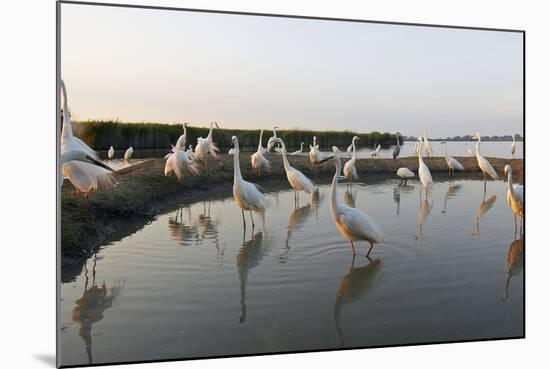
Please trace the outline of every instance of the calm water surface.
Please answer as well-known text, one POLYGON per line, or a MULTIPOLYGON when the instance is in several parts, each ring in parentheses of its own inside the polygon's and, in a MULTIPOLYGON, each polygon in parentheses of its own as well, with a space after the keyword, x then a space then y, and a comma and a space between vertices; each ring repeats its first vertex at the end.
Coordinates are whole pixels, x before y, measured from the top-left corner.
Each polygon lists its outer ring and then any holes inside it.
POLYGON ((421 198, 416 180, 403 187, 394 180, 368 180, 366 184, 357 184, 346 194, 344 185, 339 186, 339 198, 368 212, 386 233, 385 243, 375 246, 369 259, 365 258, 367 243, 355 244, 359 254, 353 261, 350 246, 337 231, 329 212, 329 187, 321 184, 319 196, 301 196, 301 206, 294 211, 294 197, 287 184, 267 186, 272 204, 266 215, 265 226, 257 215, 254 233, 249 227, 244 235, 240 211, 228 193, 214 194, 209 201, 201 202, 161 215, 138 232, 103 247, 75 280, 61 286, 61 358, 64 365, 125 361, 199 357, 213 355, 242 354, 505 337, 523 335, 523 240, 515 230, 513 216, 505 202, 505 182, 487 182, 487 194, 483 197, 483 183, 477 180, 437 181, 427 199, 421 198))

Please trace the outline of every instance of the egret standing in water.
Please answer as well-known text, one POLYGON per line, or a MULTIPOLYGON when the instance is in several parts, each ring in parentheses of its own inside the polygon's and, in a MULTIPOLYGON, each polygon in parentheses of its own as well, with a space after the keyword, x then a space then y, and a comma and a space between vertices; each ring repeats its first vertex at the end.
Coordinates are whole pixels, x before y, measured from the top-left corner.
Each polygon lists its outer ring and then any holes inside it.
POLYGON ((507 194, 507 202, 513 213, 516 227, 517 227, 517 217, 520 217, 520 225, 524 214, 524 189, 523 185, 515 184, 512 183, 512 167, 508 164, 504 167, 504 172, 507 177, 507 185, 508 189, 507 194))
POLYGON ((359 136, 354 136, 352 140, 352 144, 353 150, 352 158, 346 162, 343 169, 343 173, 344 177, 346 177, 349 183, 351 184, 352 179, 357 179, 358 177, 357 171, 355 166, 356 158, 356 148, 355 141, 359 140, 359 136))
POLYGON ((310 149, 309 156, 310 162, 314 165, 318 163, 323 159, 323 155, 322 154, 319 150, 319 146, 317 143, 316 136, 314 136, 313 139, 313 145, 310 145, 310 149))
POLYGON ((126 151, 124 155, 124 161, 129 162, 133 154, 133 150, 134 151, 132 146, 130 146, 126 151))
POLYGON ((268 198, 259 191, 255 184, 245 181, 242 177, 240 168, 239 153, 239 146, 237 137, 233 135, 232 140, 234 147, 233 153, 234 157, 234 171, 233 194, 235 200, 242 212, 243 222, 244 227, 246 230, 246 222, 244 214, 244 210, 249 211, 253 230, 255 225, 253 220, 252 211, 260 213, 264 213, 269 203, 268 198))
POLYGON ((341 171, 341 162, 338 154, 334 154, 321 161, 323 162, 331 159, 335 161, 336 170, 332 182, 330 204, 331 212, 337 228, 345 239, 351 242, 353 255, 355 258, 355 252, 354 241, 364 240, 370 243, 370 247, 366 256, 368 257, 374 245, 375 244, 383 242, 383 232, 367 214, 360 210, 339 203, 337 195, 337 186, 341 171))
POLYGON ((114 156, 115 151, 112 145, 108 151, 108 156, 109 160, 112 160, 114 156))
POLYGON ((408 178, 412 178, 415 176, 413 172, 407 168, 406 167, 402 167, 397 170, 397 174, 401 179, 401 183, 402 185, 404 181, 405 186, 406 185, 408 178))
POLYGON ((303 152, 303 148, 304 142, 301 142, 300 149, 289 154, 289 155, 294 156, 299 155, 303 152))
POLYGON ((263 148, 262 143, 263 132, 264 131, 262 128, 260 135, 258 147, 257 151, 251 156, 251 163, 253 171, 258 171, 259 176, 263 167, 264 170, 269 170, 270 168, 270 163, 268 159, 264 157, 264 152, 267 151, 263 148))
POLYGON ((473 138, 478 140, 476 147, 476 154, 478 165, 482 172, 484 177, 484 194, 486 191, 486 175, 488 175, 494 179, 499 179, 498 175, 493 167, 487 159, 480 154, 480 147, 481 137, 478 131, 473 136, 473 138))
POLYGON ((512 157, 513 158, 515 157, 516 145, 515 138, 516 134, 514 134, 512 135, 513 141, 511 145, 511 149, 512 157))
MULTIPOLYGON (((422 154, 422 148, 421 150, 420 148, 418 157, 419 165, 418 173, 420 180, 422 184, 426 189, 426 197, 428 193, 428 188, 432 186, 433 184, 432 176, 428 167, 424 162, 422 154)), ((420 143, 422 142, 422 138, 420 136, 418 139, 420 143)))
POLYGON ((214 126, 219 129, 219 126, 217 122, 210 122, 210 128, 208 136, 205 138, 199 137, 197 140, 197 144, 195 148, 195 158, 207 164, 207 155, 210 154, 213 158, 217 158, 217 153, 219 150, 217 146, 213 141, 213 130, 214 126))
POLYGON ((396 145, 394 149, 393 154, 392 153, 393 159, 394 159, 398 158, 400 153, 400 147, 399 132, 398 132, 395 134, 396 138, 396 145))
POLYGON ((444 155, 448 168, 449 174, 450 174, 454 175, 454 171, 457 170, 463 171, 465 169, 460 162, 453 157, 447 155, 446 144, 448 144, 444 141, 440 143, 444 145, 444 155))
POLYGON ((294 190, 295 196, 295 206, 298 206, 299 200, 299 191, 303 191, 307 193, 311 193, 315 190, 313 182, 301 172, 290 165, 287 158, 286 150, 286 146, 282 140, 283 139, 278 138, 277 140, 281 145, 281 153, 283 157, 283 161, 284 167, 287 177, 289 183, 294 190))

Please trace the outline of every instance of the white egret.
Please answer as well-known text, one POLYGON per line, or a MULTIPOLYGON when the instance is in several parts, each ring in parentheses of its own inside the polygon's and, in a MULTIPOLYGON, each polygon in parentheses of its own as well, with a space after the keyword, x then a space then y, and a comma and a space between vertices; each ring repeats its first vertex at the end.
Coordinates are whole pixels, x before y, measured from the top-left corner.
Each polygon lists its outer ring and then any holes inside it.
POLYGON ((273 136, 269 138, 267 145, 267 150, 268 152, 272 152, 275 144, 277 141, 277 135, 276 130, 280 127, 274 126, 272 130, 273 134, 273 136))
POLYGON ((424 128, 423 144, 423 148, 425 151, 428 157, 433 154, 433 150, 430 144, 426 134, 426 130, 424 128))
POLYGON ((392 153, 393 159, 394 159, 398 158, 400 153, 400 147, 399 132, 398 132, 395 134, 396 138, 396 145, 394 149, 393 154, 392 153))
POLYGON ((450 156, 447 155, 446 144, 448 144, 444 141, 440 143, 444 145, 444 155, 448 168, 449 174, 453 174, 454 176, 454 171, 457 170, 463 171, 465 169, 461 163, 456 159, 454 157, 450 156))
POLYGON ((336 146, 332 146, 332 151, 335 153, 342 153, 342 151, 336 146))
POLYGON ((113 159, 115 151, 113 147, 112 145, 108 151, 108 157, 111 161, 113 159))
POLYGON ((355 252, 354 241, 364 240, 370 243, 370 247, 366 256, 368 257, 374 245, 375 244, 383 242, 383 232, 367 214, 360 210, 355 208, 349 207, 343 204, 339 203, 337 195, 337 188, 338 182, 342 168, 339 155, 335 154, 326 158, 322 162, 332 159, 335 163, 336 169, 332 182, 330 204, 331 212, 337 228, 345 239, 351 242, 353 255, 355 256, 355 252))
POLYGON ((378 157, 378 153, 380 152, 381 148, 381 144, 379 144, 376 148, 375 150, 370 153, 371 157, 378 157))
POLYGON ((165 177, 173 173, 174 173, 179 181, 183 181, 184 177, 184 168, 187 168, 192 174, 196 175, 200 174, 198 165, 194 161, 190 156, 189 158, 189 153, 183 149, 179 149, 173 146, 172 149, 172 153, 167 155, 167 160, 165 166, 165 177))
POLYGON ((264 155, 265 150, 262 145, 263 130, 262 128, 260 135, 258 147, 257 151, 251 155, 251 163, 253 171, 257 171, 260 176, 262 168, 269 171, 271 163, 264 155))
POLYGON ((102 163, 94 150, 93 150, 81 140, 73 135, 72 126, 68 104, 68 100, 66 88, 63 80, 61 80, 61 88, 63 100, 62 130, 61 135, 59 185, 61 186, 63 182, 63 174, 72 183, 78 193, 83 191, 88 196, 90 191, 98 189, 99 184, 110 188, 114 183, 114 179, 111 174, 113 169, 102 163))
POLYGON ((185 150, 187 133, 187 129, 188 123, 183 123, 183 133, 178 139, 175 146, 178 149, 185 150))
POLYGON ((351 153, 353 149, 353 145, 351 143, 347 148, 346 152, 347 151, 349 153, 351 153))
POLYGON ((316 164, 320 162, 323 158, 322 154, 319 150, 319 145, 318 145, 316 140, 316 136, 314 136, 313 139, 313 145, 310 145, 309 159, 312 164, 316 164))
POLYGON ((356 146, 355 142, 359 140, 359 136, 353 136, 352 141, 353 153, 351 159, 346 162, 343 169, 343 173, 344 177, 346 177, 349 183, 351 183, 352 179, 356 179, 358 178, 358 174, 355 165, 357 157, 356 156, 356 146))
POLYGON ((134 151, 132 146, 130 146, 126 151, 124 155, 124 161, 129 162, 133 154, 133 150, 134 151))
POLYGON ((290 155, 292 156, 299 155, 303 152, 303 148, 304 142, 301 142, 300 149, 289 154, 290 155))
POLYGON ((252 212, 253 211, 263 214, 269 203, 268 198, 260 192, 255 184, 245 181, 242 177, 239 158, 239 146, 237 136, 232 136, 232 142, 234 146, 234 171, 233 194, 236 204, 241 208, 244 228, 246 228, 246 222, 244 214, 245 210, 250 212, 250 216, 253 229, 255 227, 252 212))
POLYGON ((473 135, 473 138, 478 140, 477 144, 476 145, 476 153, 478 165, 482 172, 483 172, 484 180, 486 180, 486 175, 488 175, 492 178, 494 179, 498 179, 499 177, 495 170, 488 160, 480 154, 480 148, 479 150, 481 140, 481 136, 480 136, 479 132, 478 132, 473 135))
POLYGON ((303 173, 291 166, 287 158, 286 150, 286 146, 282 140, 283 139, 278 138, 277 140, 281 145, 281 153, 283 157, 283 163, 284 167, 287 177, 289 183, 293 189, 295 194, 295 206, 299 201, 299 191, 303 191, 307 193, 312 193, 314 190, 314 185, 312 181, 307 177, 303 173))
POLYGON ((188 150, 186 152, 189 158, 193 161, 195 161, 195 155, 193 149, 193 145, 190 144, 188 147, 188 150))
POLYGON ((515 138, 516 134, 514 134, 512 135, 513 141, 511 145, 511 149, 512 157, 513 158, 515 157, 516 145, 515 138))
POLYGON ((508 205, 511 209, 514 215, 515 221, 516 223, 517 217, 523 218, 524 214, 524 189, 523 185, 515 184, 512 183, 512 167, 508 164, 504 167, 504 172, 507 177, 507 185, 508 189, 507 194, 507 201, 508 205))
POLYGON ((402 167, 397 170, 397 174, 401 179, 401 183, 405 182, 403 183, 406 185, 408 178, 413 178, 415 175, 412 171, 405 167, 402 167))
MULTIPOLYGON (((419 164, 418 175, 422 184, 426 189, 426 196, 428 192, 428 188, 432 186, 433 184, 432 176, 428 167, 424 162, 422 154, 422 150, 419 150, 419 154, 418 158, 419 164)), ((422 138, 420 136, 419 138, 419 142, 421 142, 422 138)))
POLYGON ((420 141, 417 141, 415 144, 414 150, 415 156, 418 156, 419 154, 420 148, 421 150, 421 145, 420 141))
POLYGON ((195 148, 195 158, 205 163, 207 162, 207 155, 210 154, 214 158, 218 157, 217 156, 216 152, 220 151, 217 146, 213 141, 213 136, 212 138, 213 130, 214 126, 219 129, 219 126, 217 122, 210 122, 210 130, 208 136, 205 138, 199 137, 197 140, 197 144, 195 148))

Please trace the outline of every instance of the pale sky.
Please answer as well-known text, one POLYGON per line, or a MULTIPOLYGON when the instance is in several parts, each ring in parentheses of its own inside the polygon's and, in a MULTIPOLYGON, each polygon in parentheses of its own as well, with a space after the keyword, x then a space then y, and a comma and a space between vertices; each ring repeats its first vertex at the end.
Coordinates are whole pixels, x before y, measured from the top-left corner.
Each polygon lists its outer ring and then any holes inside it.
POLYGON ((375 24, 157 10, 120 8, 62 4, 61 74, 68 88, 70 109, 77 119, 119 119, 123 121, 186 122, 199 126, 213 120, 220 122, 223 128, 269 128, 276 124, 283 129, 289 128, 400 132, 406 135, 420 135, 425 127, 432 138, 469 134, 479 130, 483 135, 522 133, 523 37, 521 33, 375 24))

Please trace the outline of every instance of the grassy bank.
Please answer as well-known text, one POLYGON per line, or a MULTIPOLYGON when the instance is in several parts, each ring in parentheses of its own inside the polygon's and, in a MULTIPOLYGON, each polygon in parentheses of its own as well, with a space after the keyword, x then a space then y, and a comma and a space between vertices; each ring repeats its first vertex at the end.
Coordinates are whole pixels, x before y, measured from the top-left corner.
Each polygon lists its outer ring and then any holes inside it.
MULTIPOLYGON (((182 133, 182 124, 132 123, 127 123, 112 121, 89 121, 87 122, 73 122, 73 130, 76 135, 96 150, 107 150, 111 145, 118 149, 126 148, 132 146, 136 149, 164 149, 169 148, 171 143, 175 144, 178 138, 182 133)), ((280 130, 276 134, 283 139, 289 149, 299 147, 302 141, 307 149, 315 136, 316 136, 321 147, 326 148, 335 145, 345 148, 350 144, 354 134, 361 138, 359 144, 363 147, 372 147, 379 144, 385 146, 394 145, 396 141, 394 134, 377 132, 363 133, 355 133, 351 131, 315 131, 293 130, 280 130)), ((231 136, 236 135, 239 139, 240 146, 246 148, 257 147, 260 134, 260 130, 218 129, 214 130, 214 140, 222 149, 231 146, 231 136)), ((187 130, 188 134, 187 143, 195 144, 198 137, 204 137, 208 135, 209 128, 189 126, 187 130)), ((265 146, 272 134, 271 130, 265 130, 263 140, 265 146)))
MULTIPOLYGON (((222 153, 218 160, 210 160, 207 168, 203 168, 200 176, 187 176, 182 184, 173 177, 164 177, 165 159, 153 159, 115 172, 118 183, 113 190, 93 193, 88 201, 76 198, 71 184, 66 182, 63 186, 61 200, 61 245, 63 280, 69 280, 79 273, 86 260, 97 246, 111 239, 115 240, 137 231, 157 215, 178 205, 193 202, 215 190, 223 190, 230 191, 233 179, 233 157, 222 153)), ((358 159, 356 165, 361 181, 371 183, 377 179, 396 178, 395 172, 400 166, 405 166, 416 172, 418 167, 418 160, 414 157, 395 159, 358 159)), ((268 189, 270 184, 279 183, 288 188, 281 160, 278 155, 273 154, 268 157, 273 163, 271 171, 259 177, 251 172, 249 155, 241 155, 241 167, 244 178, 263 185, 268 189)), ((329 162, 313 168, 306 157, 291 157, 291 164, 318 183, 324 182, 334 174, 334 166, 329 162)), ((516 160, 489 158, 500 176, 504 178, 503 169, 506 164, 512 164, 515 181, 522 182, 523 174, 523 160, 516 160)), ((465 177, 482 178, 475 157, 459 157, 466 170, 457 174, 456 178, 465 177)), ((440 157, 424 158, 435 178, 447 178, 447 168, 444 159, 440 157)))

